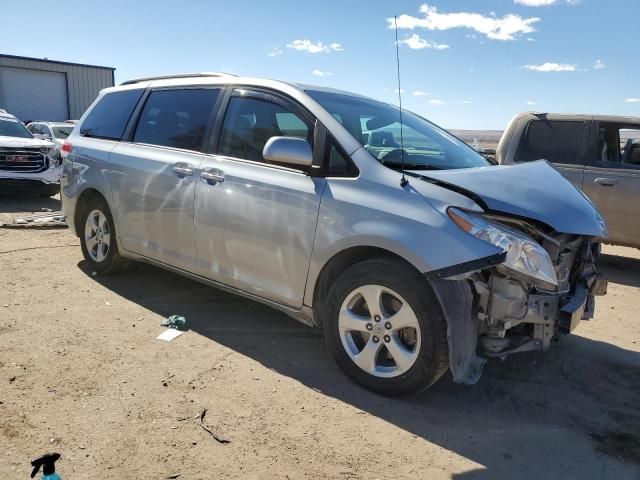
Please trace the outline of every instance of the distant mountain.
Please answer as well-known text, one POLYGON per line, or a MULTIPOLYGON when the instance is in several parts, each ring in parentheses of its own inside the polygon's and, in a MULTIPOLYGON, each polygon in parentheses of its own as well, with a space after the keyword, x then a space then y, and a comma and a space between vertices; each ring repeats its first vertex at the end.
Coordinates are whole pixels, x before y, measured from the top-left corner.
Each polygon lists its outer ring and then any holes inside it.
POLYGON ((476 140, 477 140, 480 145, 485 148, 496 148, 502 135, 503 131, 501 130, 467 130, 451 129, 450 132, 465 142, 470 145, 476 140))

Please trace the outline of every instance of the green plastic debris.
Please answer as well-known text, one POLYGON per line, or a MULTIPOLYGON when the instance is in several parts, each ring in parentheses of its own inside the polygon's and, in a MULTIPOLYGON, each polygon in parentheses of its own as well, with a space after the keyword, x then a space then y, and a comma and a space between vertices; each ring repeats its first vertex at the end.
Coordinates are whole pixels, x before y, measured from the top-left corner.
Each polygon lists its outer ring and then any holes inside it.
POLYGON ((165 326, 169 328, 173 328, 179 330, 184 331, 188 330, 187 325, 186 319, 182 316, 177 315, 173 315, 165 319, 161 324, 161 326, 165 326))

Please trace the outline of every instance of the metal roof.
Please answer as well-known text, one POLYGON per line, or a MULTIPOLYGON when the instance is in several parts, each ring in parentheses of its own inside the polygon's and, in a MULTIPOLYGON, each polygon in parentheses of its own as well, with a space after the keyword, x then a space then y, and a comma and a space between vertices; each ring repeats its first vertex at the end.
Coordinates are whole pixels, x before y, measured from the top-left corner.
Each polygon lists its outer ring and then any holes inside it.
POLYGON ((0 54, 0 58, 6 58, 23 60, 32 61, 42 62, 54 64, 77 66, 94 68, 111 70, 111 71, 115 70, 115 67, 100 66, 96 65, 79 63, 62 61, 53 60, 46 58, 40 58, 28 57, 12 55, 4 54, 0 54))

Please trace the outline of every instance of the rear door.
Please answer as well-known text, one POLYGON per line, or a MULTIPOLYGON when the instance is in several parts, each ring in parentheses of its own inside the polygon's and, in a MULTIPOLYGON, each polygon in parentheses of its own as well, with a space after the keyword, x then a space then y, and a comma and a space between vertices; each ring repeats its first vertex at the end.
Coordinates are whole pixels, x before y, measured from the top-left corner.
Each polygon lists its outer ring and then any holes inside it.
POLYGON ((543 159, 548 161, 577 188, 582 188, 588 135, 591 121, 558 120, 542 118, 529 121, 526 127, 516 154, 515 162, 528 162, 543 159))
POLYGON ((303 168, 297 169, 269 163, 262 156, 263 147, 269 138, 282 135, 306 138, 312 144, 315 119, 292 102, 278 95, 249 89, 232 91, 212 149, 212 154, 207 156, 202 165, 202 175, 196 186, 196 216, 195 223, 199 273, 213 280, 278 303, 295 307, 301 307, 311 255, 321 195, 326 182, 324 178, 312 177, 303 168))
POLYGON ((118 144, 111 154, 111 183, 118 222, 119 236, 124 249, 159 261, 181 269, 193 271, 196 263, 194 232, 194 198, 198 169, 203 158, 202 150, 207 129, 212 121, 216 103, 220 96, 221 89, 204 87, 182 88, 152 89, 143 101, 137 121, 127 134, 127 140, 118 144))
POLYGON ((625 148, 631 148, 640 138, 640 126, 603 122, 599 122, 590 147, 593 152, 585 169, 584 180, 584 192, 596 205, 606 221, 609 231, 609 242, 640 247, 640 165, 632 162, 628 155, 625 155, 625 148))

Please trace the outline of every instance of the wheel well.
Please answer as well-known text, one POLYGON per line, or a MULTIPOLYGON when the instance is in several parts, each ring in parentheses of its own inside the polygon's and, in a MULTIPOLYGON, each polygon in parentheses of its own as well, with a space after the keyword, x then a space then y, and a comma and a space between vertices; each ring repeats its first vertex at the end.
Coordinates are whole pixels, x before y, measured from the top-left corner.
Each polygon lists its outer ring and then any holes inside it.
POLYGON ((76 201, 76 206, 73 219, 76 233, 79 237, 82 226, 80 223, 82 217, 80 214, 85 205, 86 205, 91 201, 96 198, 100 198, 106 203, 104 196, 97 190, 92 188, 88 188, 83 191, 76 201))
POLYGON ((351 266, 366 260, 381 258, 392 258, 404 263, 417 271, 413 265, 402 257, 390 251, 381 248, 368 246, 360 246, 346 249, 336 254, 326 263, 321 271, 315 284, 313 299, 314 317, 317 323, 322 323, 323 313, 322 308, 323 302, 318 300, 326 297, 331 286, 342 272, 351 266))

